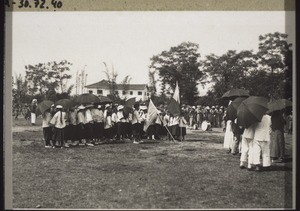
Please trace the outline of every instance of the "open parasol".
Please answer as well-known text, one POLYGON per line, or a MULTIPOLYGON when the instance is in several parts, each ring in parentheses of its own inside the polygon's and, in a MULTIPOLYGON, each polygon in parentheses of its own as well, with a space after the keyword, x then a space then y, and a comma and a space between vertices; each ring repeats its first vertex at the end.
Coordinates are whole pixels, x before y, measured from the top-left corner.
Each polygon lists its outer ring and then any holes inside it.
POLYGON ((249 92, 248 90, 240 89, 232 89, 228 91, 223 94, 222 97, 223 99, 227 99, 232 100, 236 98, 237 97, 249 97, 250 95, 249 96, 249 92))
POLYGON ((247 98, 245 97, 239 97, 237 98, 231 102, 232 103, 228 106, 226 115, 227 117, 227 119, 232 120, 232 121, 236 119, 237 117, 237 109, 242 102, 243 101, 247 98))
POLYGON ((54 102, 49 100, 45 100, 43 101, 37 105, 37 113, 39 114, 43 114, 46 110, 50 109, 52 104, 54 104, 54 102))
POLYGON ((133 110, 132 108, 135 103, 135 99, 136 99, 134 96, 133 98, 127 99, 124 105, 124 107, 123 111, 126 116, 128 116, 131 111, 133 110))
POLYGON ((251 96, 249 97, 243 101, 241 103, 237 110, 237 124, 246 128, 257 122, 260 122, 264 114, 266 114, 266 113, 268 109, 268 104, 267 106, 268 101, 266 98, 262 97, 255 96, 251 96))
POLYGON ((62 99, 57 101, 56 100, 55 105, 59 105, 63 106, 64 109, 69 109, 75 106, 75 102, 73 100, 67 99, 62 99))
POLYGON ((268 109, 267 113, 271 113, 275 111, 279 111, 292 106, 292 102, 288 100, 284 99, 277 99, 279 100, 275 100, 268 103, 268 109))
POLYGON ((83 105, 96 103, 100 103, 100 100, 96 95, 88 93, 84 93, 86 94, 82 94, 76 97, 74 101, 77 104, 81 104, 83 105))
POLYGON ((97 103, 99 104, 103 104, 112 103, 113 101, 109 98, 105 96, 99 96, 100 102, 97 103))

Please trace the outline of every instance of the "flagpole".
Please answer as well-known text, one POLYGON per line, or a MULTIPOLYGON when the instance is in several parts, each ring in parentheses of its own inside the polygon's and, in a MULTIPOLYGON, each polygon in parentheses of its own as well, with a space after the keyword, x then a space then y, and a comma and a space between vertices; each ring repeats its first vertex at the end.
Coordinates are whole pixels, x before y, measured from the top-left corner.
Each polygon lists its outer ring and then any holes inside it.
MULTIPOLYGON (((171 137, 174 143, 176 143, 175 139, 174 138, 169 130, 167 126, 164 126, 167 130, 171 137)), ((163 121, 158 113, 158 112, 156 109, 157 114, 162 122, 163 122, 163 121)))

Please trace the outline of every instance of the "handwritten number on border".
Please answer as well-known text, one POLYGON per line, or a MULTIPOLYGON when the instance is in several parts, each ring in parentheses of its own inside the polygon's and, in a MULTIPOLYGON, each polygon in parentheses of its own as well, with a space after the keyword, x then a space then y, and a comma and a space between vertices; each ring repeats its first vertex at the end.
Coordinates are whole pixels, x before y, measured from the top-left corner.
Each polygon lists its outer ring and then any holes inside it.
POLYGON ((63 2, 60 0, 32 0, 34 1, 28 0, 4 0, 4 3, 6 7, 10 7, 14 4, 20 8, 31 8, 31 7, 43 9, 54 9, 54 12, 57 8, 59 9, 63 7, 63 2))

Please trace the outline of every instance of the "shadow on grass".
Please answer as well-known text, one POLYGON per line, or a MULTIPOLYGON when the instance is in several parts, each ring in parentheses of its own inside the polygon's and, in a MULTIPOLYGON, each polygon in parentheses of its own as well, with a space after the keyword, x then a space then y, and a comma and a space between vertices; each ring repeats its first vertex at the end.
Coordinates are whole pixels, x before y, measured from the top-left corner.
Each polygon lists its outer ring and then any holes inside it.
POLYGON ((139 144, 159 144, 161 142, 155 141, 143 141, 143 142, 139 144))
POLYGON ((211 140, 205 139, 188 139, 190 140, 185 140, 185 142, 206 142, 211 140))
POLYGON ((270 166, 269 169, 263 171, 292 171, 292 168, 284 165, 279 166, 275 165, 277 166, 273 165, 275 166, 270 166))

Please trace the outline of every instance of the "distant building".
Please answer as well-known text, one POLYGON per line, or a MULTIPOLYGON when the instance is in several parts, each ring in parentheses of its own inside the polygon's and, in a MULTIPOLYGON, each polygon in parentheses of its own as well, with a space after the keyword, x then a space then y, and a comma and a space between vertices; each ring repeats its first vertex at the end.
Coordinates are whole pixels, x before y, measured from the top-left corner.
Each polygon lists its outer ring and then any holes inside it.
MULTIPOLYGON (((123 84, 117 84, 116 89, 116 91, 121 99, 128 98, 136 97, 136 101, 143 100, 141 101, 147 100, 149 95, 147 87, 147 84, 130 84, 126 85, 126 89, 123 84)), ((107 80, 101 80, 99 82, 85 86, 87 92, 93 94, 102 96, 106 96, 110 94, 110 91, 109 84, 107 80)))

